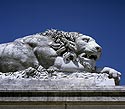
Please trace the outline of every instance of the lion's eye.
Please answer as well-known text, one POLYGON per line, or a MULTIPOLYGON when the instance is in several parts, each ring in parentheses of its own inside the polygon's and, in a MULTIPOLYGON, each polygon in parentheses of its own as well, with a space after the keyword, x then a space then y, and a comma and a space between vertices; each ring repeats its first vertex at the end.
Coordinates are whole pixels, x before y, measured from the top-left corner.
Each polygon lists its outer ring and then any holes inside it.
POLYGON ((89 38, 84 38, 82 39, 83 41, 88 43, 89 42, 89 38))

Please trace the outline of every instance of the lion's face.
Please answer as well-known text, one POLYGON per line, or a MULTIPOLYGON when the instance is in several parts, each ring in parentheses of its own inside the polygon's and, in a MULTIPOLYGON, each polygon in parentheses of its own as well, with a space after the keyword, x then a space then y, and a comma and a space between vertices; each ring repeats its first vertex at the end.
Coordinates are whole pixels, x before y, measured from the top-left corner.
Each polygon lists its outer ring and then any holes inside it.
POLYGON ((97 44, 93 38, 85 35, 80 34, 78 38, 76 38, 76 45, 78 50, 79 60, 82 65, 87 69, 92 70, 94 70, 96 62, 96 60, 100 58, 101 54, 101 52, 102 48, 97 44))

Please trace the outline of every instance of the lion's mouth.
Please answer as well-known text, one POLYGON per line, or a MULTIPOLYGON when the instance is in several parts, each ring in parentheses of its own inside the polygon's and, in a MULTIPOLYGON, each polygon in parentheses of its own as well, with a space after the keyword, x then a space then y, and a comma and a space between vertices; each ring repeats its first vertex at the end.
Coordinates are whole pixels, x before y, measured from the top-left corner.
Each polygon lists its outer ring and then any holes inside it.
POLYGON ((81 57, 87 58, 88 59, 95 60, 95 62, 98 58, 97 55, 89 54, 82 53, 81 57))

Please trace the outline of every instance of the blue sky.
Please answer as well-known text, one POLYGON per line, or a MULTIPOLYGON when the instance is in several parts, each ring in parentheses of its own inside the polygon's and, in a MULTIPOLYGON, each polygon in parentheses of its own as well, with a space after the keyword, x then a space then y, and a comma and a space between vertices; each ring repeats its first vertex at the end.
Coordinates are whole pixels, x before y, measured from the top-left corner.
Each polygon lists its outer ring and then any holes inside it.
POLYGON ((97 42, 102 46, 103 50, 102 56, 98 62, 97 61, 97 66, 108 66, 114 68, 122 73, 121 85, 125 85, 125 48, 124 50, 125 44, 125 1, 123 0, 0 0, 0 43, 10 42, 19 37, 23 37, 23 36, 35 33, 44 31, 47 29, 53 28, 66 31, 75 31, 80 32, 84 34, 89 35, 96 39, 97 42))

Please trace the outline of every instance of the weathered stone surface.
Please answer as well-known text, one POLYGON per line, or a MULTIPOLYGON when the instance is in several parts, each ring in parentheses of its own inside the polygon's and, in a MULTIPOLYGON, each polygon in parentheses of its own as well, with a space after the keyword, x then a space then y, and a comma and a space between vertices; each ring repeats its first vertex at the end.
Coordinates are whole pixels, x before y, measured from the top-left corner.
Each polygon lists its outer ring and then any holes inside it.
POLYGON ((78 105, 80 106, 76 105, 78 106, 67 106, 67 109, 124 109, 125 107, 125 105, 114 105, 116 106, 112 105, 78 105))
POLYGON ((96 66, 96 61, 100 58, 102 49, 101 47, 92 37, 78 33, 79 32, 68 32, 60 31, 53 29, 46 31, 42 33, 38 33, 33 35, 26 36, 22 38, 17 39, 14 41, 9 43, 1 44, 0 45, 0 78, 2 79, 6 78, 16 79, 20 79, 24 78, 25 79, 29 78, 36 79, 40 79, 44 80, 49 79, 78 79, 78 81, 82 78, 82 84, 89 86, 108 85, 119 85, 121 73, 113 69, 108 67, 104 67, 100 68, 96 66))
POLYGON ((103 67, 101 68, 96 66, 96 62, 101 56, 102 49, 92 37, 81 34, 77 32, 66 32, 52 29, 46 31, 42 33, 39 33, 21 38, 17 39, 11 43, 0 44, 0 109, 87 109, 125 109, 125 86, 114 86, 119 85, 121 73, 111 68, 107 67, 103 67))
POLYGON ((24 106, 18 105, 6 105, 8 106, 4 105, 0 106, 0 109, 66 109, 65 106, 59 105, 34 105, 30 104, 32 105, 22 105, 24 106))
POLYGON ((67 79, 67 80, 63 79, 55 80, 49 79, 51 80, 47 80, 27 79, 3 79, 1 80, 0 81, 0 109, 22 109, 26 108, 27 109, 87 109, 115 109, 124 109, 125 107, 125 87, 123 86, 95 86, 97 87, 90 86, 86 86, 83 83, 82 78, 81 80, 77 79, 76 81, 72 79, 72 80, 67 79))
POLYGON ((24 108, 39 109, 83 109, 85 108, 90 109, 94 108, 93 109, 99 108, 97 109, 103 109, 105 106, 105 109, 120 109, 124 109, 125 105, 125 87, 123 86, 98 86, 94 87, 90 86, 84 86, 83 88, 82 84, 76 84, 73 86, 67 81, 59 81, 63 84, 58 83, 60 82, 56 80, 52 81, 44 81, 38 80, 40 81, 31 80, 17 81, 20 83, 18 83, 15 81, 12 82, 11 80, 9 81, 8 79, 8 82, 6 81, 7 84, 2 85, 1 83, 0 88, 0 109, 9 109, 9 107, 15 109, 22 109, 24 108), (50 84, 49 85, 49 86, 46 85, 50 84), (18 85, 21 84, 23 85, 18 85))
POLYGON ((28 105, 23 106, 19 105, 12 105, 14 106, 11 105, 7 106, 3 105, 4 106, 0 106, 0 109, 124 109, 125 107, 124 105, 114 105, 116 106, 112 105, 79 105, 75 106, 73 105, 65 105, 63 106, 59 105, 60 106, 56 105, 43 105, 45 106, 41 105, 32 105, 28 106, 28 105))
POLYGON ((52 73, 48 73, 47 70, 41 67, 39 67, 38 70, 32 69, 34 68, 29 68, 25 70, 16 72, 5 73, 1 73, 0 76, 0 84, 4 86, 6 84, 11 84, 9 85, 18 84, 19 86, 26 85, 23 83, 27 83, 28 85, 32 84, 37 85, 33 83, 41 84, 40 83, 40 82, 44 82, 44 84, 47 83, 46 86, 50 86, 51 88, 51 84, 56 84, 61 87, 66 86, 67 84, 72 86, 74 85, 79 86, 110 86, 110 85, 114 86, 115 84, 114 80, 113 78, 109 79, 109 75, 105 73, 100 74, 87 72, 83 71, 85 72, 60 72, 56 71, 52 73))

